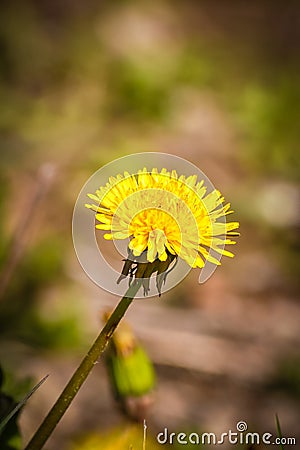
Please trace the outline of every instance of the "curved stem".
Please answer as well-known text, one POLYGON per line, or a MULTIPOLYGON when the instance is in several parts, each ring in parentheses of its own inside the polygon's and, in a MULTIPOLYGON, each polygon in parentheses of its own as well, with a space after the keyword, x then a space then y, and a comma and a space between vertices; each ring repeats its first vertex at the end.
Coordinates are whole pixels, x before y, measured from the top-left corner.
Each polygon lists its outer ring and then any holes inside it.
POLYGON ((107 322, 101 331, 97 338, 69 381, 61 394, 36 432, 24 450, 40 450, 46 442, 70 405, 77 393, 106 347, 110 338, 136 295, 141 285, 141 281, 136 279, 131 285, 125 295, 118 304, 110 316, 107 322))

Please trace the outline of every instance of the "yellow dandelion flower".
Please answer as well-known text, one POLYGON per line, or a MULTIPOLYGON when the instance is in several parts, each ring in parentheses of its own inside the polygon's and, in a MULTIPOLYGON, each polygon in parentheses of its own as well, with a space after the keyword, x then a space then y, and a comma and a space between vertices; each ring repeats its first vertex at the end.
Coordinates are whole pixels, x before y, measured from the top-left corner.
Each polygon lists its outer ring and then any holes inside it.
MULTIPOLYGON (((170 172, 163 168, 160 172, 154 168, 150 172, 145 168, 136 174, 130 174, 126 172, 110 178, 106 186, 99 188, 95 194, 87 194, 95 203, 85 205, 96 213, 97 229, 108 231, 104 236, 105 239, 116 240, 129 238, 129 252, 132 260, 138 260, 144 263, 144 270, 140 273, 140 277, 150 276, 155 270, 161 273, 166 270, 173 259, 179 257, 192 267, 203 267, 206 261, 219 265, 220 254, 233 258, 234 254, 224 249, 225 245, 236 244, 230 237, 240 235, 236 230, 239 226, 238 222, 226 222, 224 217, 231 213, 229 202, 224 205, 224 199, 218 190, 214 190, 208 193, 203 181, 197 181, 197 175, 187 177, 183 175, 179 176, 175 170, 170 172), (145 263, 154 264, 151 270, 147 269, 145 263), (164 262, 168 264, 159 264, 164 262)), ((123 275, 129 274, 127 269, 123 275)))

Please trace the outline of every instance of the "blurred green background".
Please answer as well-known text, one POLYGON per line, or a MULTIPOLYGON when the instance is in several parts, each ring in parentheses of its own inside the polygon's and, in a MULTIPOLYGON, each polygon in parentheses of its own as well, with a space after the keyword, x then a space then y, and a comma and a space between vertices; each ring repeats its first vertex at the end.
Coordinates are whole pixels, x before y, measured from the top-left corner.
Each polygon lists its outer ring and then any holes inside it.
MULTIPOLYGON (((128 313, 128 319, 151 356, 158 374, 158 385, 153 406, 149 414, 149 433, 154 436, 166 426, 173 431, 189 430, 223 432, 233 428, 238 420, 246 420, 251 430, 275 432, 274 413, 278 412, 284 435, 297 435, 300 417, 299 320, 299 220, 300 9, 298 1, 163 1, 70 1, 2 1, 0 21, 0 187, 0 257, 1 271, 0 294, 0 363, 6 373, 6 392, 21 399, 30 378, 33 383, 49 372, 51 376, 22 412, 20 421, 24 442, 28 440, 64 385, 97 332, 103 307, 112 307, 118 299, 92 285, 77 262, 71 238, 72 210, 80 189, 89 176, 104 164, 118 157, 137 152, 150 151, 166 152, 183 157, 197 165, 234 206, 236 220, 241 221, 241 233, 234 260, 226 260, 206 284, 198 285, 198 271, 193 271, 179 286, 160 298, 137 302, 128 313)), ((125 420, 113 401, 104 368, 99 363, 46 448, 67 450, 85 435, 92 443, 94 432, 105 440, 112 426, 120 427, 125 420)), ((88 448, 98 448, 94 442, 88 448)))

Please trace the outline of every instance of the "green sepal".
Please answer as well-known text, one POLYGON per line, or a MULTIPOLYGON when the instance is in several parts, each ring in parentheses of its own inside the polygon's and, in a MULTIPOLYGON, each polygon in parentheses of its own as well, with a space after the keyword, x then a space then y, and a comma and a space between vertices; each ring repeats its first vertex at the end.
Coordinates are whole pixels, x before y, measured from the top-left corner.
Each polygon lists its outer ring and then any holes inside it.
POLYGON ((155 373, 153 365, 143 348, 139 345, 136 345, 129 354, 125 356, 117 354, 114 352, 109 352, 107 359, 107 363, 110 377, 117 397, 121 397, 122 398, 130 396, 136 397, 145 395, 155 388, 155 373))

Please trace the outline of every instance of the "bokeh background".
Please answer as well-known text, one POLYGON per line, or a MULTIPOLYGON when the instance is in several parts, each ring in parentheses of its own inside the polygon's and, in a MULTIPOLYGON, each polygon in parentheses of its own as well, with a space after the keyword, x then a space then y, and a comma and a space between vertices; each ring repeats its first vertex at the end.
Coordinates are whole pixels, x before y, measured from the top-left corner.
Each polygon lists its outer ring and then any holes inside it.
MULTIPOLYGON (((222 265, 207 283, 199 286, 196 269, 179 286, 161 297, 136 302, 126 316, 156 366, 158 382, 153 406, 148 417, 149 439, 166 426, 171 431, 225 432, 241 420, 247 421, 250 431, 277 433, 273 416, 278 412, 283 435, 299 437, 300 405, 299 203, 300 39, 300 7, 297 1, 166 1, 128 1, 2 1, 0 41, 0 127, 1 131, 0 250, 1 275, 0 292, 0 362, 6 376, 3 390, 18 400, 46 373, 51 376, 24 408, 19 419, 24 444, 29 439, 65 384, 100 328, 102 309, 114 307, 118 299, 93 285, 81 269, 72 246, 71 223, 73 206, 84 182, 102 165, 118 157, 142 151, 166 152, 186 158, 200 168, 231 202, 235 211, 234 219, 241 221, 241 232, 234 260, 223 258, 222 265)), ((105 448, 100 436, 114 436, 122 443, 108 448, 130 448, 122 439, 122 427, 128 428, 128 419, 119 411, 111 393, 106 371, 101 362, 95 369, 47 445, 46 449, 105 448), (101 443, 89 447, 83 442, 91 436, 101 443)), ((141 443, 133 442, 134 448, 142 448, 141 443)))

